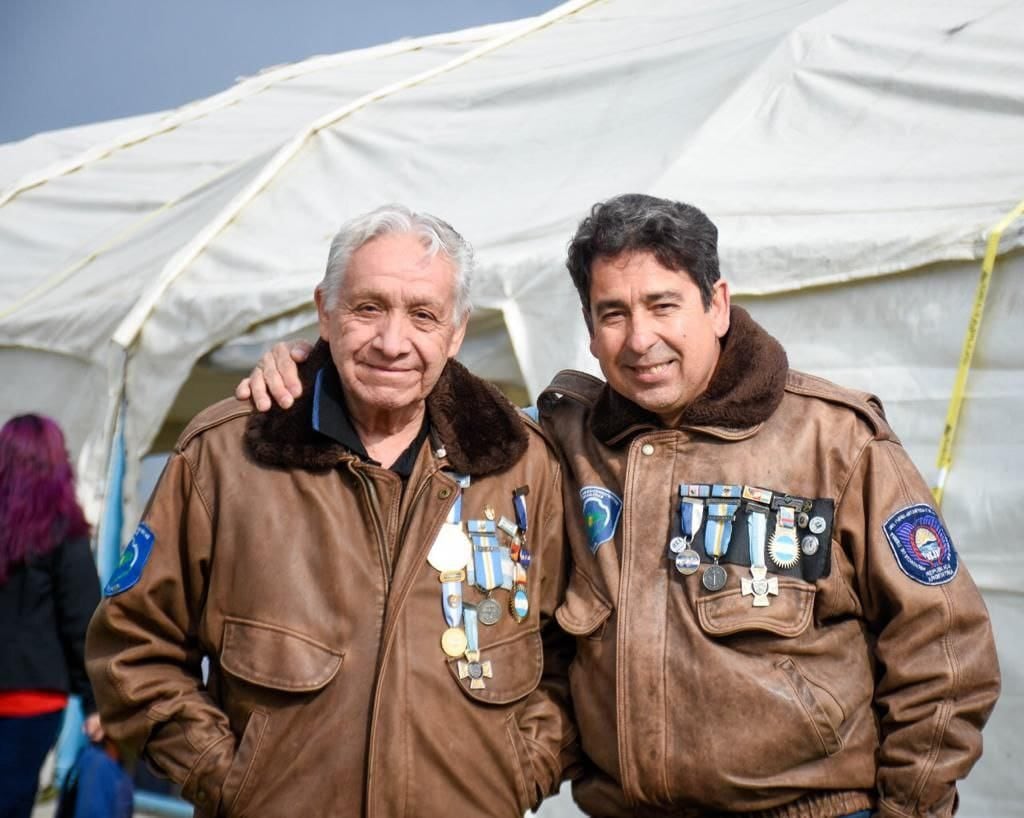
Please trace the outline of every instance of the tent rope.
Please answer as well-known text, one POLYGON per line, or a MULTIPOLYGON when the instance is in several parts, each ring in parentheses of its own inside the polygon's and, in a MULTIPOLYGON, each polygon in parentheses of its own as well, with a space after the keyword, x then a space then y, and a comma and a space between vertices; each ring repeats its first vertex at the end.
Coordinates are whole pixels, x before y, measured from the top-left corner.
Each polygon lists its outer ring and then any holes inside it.
POLYGON ((1001 238, 1005 230, 1016 220, 1024 214, 1024 199, 994 226, 989 233, 985 254, 963 345, 956 377, 948 408, 937 459, 938 473, 936 483, 932 491, 937 506, 941 507, 946 483, 953 460, 953 449, 965 395, 966 385, 980 329, 992 274, 1001 238))

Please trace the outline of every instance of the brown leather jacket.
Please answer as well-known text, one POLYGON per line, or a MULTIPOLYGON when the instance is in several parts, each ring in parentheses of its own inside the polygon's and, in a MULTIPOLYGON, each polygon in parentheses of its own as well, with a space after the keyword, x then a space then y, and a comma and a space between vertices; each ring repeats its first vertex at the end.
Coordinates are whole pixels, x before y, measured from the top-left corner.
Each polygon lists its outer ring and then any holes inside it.
MULTIPOLYGON (((844 815, 870 807, 886 818, 951 815, 956 802, 956 780, 965 776, 981 752, 981 729, 999 693, 998 665, 985 605, 962 562, 953 576, 954 557, 931 505, 929 490, 885 421, 877 399, 789 370, 783 348, 737 307, 719 366, 707 391, 671 430, 591 376, 563 372, 541 398, 542 422, 564 451, 566 519, 575 562, 566 601, 555 614, 564 628, 577 636, 577 656, 570 670, 572 696, 584 750, 593 764, 573 789, 580 806, 593 816, 712 816, 723 812, 793 818, 844 815), (733 519, 732 544, 722 561, 729 578, 717 593, 703 587, 705 527, 692 540, 702 562, 691 576, 677 571, 666 544, 680 532, 680 484, 714 490, 715 484, 765 488, 794 510, 795 543, 820 530, 788 569, 767 558, 768 578, 779 584, 757 607, 741 580, 751 580, 747 500, 733 519), (908 544, 919 545, 939 545, 924 558, 908 544)), ((780 513, 766 496, 769 543, 780 513)), ((782 548, 781 563, 794 558, 782 548)))
MULTIPOLYGON (((538 430, 490 387, 451 361, 427 402, 433 436, 422 446, 406 486, 394 472, 363 462, 310 428, 311 387, 292 410, 252 416, 249 405, 226 400, 202 412, 183 434, 143 517, 156 539, 138 584, 104 599, 89 629, 88 664, 106 729, 113 738, 139 746, 154 766, 179 784, 202 816, 436 816, 442 809, 452 815, 518 816, 556 789, 574 750, 575 729, 569 717, 565 654, 557 637, 542 646, 542 634, 558 632, 552 612, 564 593, 566 571, 558 460, 538 430), (475 689, 442 650, 443 614, 439 573, 427 564, 427 553, 458 494, 448 471, 473 476, 462 500, 463 520, 484 519, 486 506, 514 521, 513 490, 527 485, 529 615, 520 623, 509 613, 509 591, 492 592, 505 611, 496 625, 480 625, 481 661, 489 661, 492 675, 475 689), (210 657, 208 683, 201 682, 201 657, 210 657)), ((326 359, 322 348, 304 369, 305 380, 326 359)), ((479 602, 484 594, 463 582, 465 602, 479 602)))

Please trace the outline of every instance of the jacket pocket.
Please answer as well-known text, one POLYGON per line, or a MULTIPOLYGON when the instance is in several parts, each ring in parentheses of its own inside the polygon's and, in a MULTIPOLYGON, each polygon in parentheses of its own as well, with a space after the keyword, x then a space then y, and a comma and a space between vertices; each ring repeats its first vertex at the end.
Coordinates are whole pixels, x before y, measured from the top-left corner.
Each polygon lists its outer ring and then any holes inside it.
POLYGON ((843 710, 828 691, 810 681, 791 658, 785 658, 777 663, 776 668, 784 675, 792 689, 796 699, 806 714, 820 742, 822 749, 826 755, 831 756, 843 749, 843 740, 839 732, 839 728, 845 720, 843 710))
POLYGON ((815 587, 795 579, 779 578, 779 595, 770 597, 770 605, 763 607, 753 607, 751 596, 743 596, 739 588, 699 597, 696 602, 698 620, 702 630, 710 636, 722 636, 751 631, 761 631, 788 638, 796 637, 805 632, 812 620, 815 595, 815 587))
POLYGON ((252 684, 286 692, 311 692, 322 688, 336 676, 341 666, 344 654, 303 635, 279 626, 227 616, 224 625, 220 661, 220 667, 229 674, 252 684))
POLYGON ((565 631, 575 636, 586 636, 592 639, 602 639, 607 623, 612 611, 612 606, 597 589, 593 581, 576 568, 572 573, 564 600, 555 612, 556 620, 565 631))
POLYGON ((471 668, 465 657, 448 660, 448 667, 463 693, 473 700, 490 704, 509 704, 523 698, 537 688, 543 674, 543 651, 541 637, 537 630, 531 630, 498 642, 481 646, 479 668, 471 668), (477 675, 482 685, 477 687, 471 685, 477 675))
POLYGON ((221 805, 220 814, 230 817, 240 815, 247 799, 247 789, 252 780, 255 760, 261 746, 269 717, 267 713, 261 710, 254 710, 250 715, 221 789, 221 805))
MULTIPOLYGON (((285 694, 301 694, 319 690, 335 678, 343 662, 344 654, 307 636, 277 625, 234 617, 225 617, 219 661, 220 670, 229 676, 251 685, 285 694)), ((253 783, 259 776, 260 749, 264 742, 272 716, 271 712, 253 702, 270 701, 264 696, 248 697, 247 707, 251 707, 231 764, 222 784, 219 815, 228 818, 242 818, 253 791, 253 783)))

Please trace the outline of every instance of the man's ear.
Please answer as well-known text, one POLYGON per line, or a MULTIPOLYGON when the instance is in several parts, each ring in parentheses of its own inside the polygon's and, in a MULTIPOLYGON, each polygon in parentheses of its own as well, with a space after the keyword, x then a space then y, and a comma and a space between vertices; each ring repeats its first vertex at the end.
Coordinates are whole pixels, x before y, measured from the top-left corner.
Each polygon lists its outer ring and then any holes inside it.
POLYGON ((713 284, 711 303, 708 311, 711 315, 712 325, 717 338, 722 339, 730 328, 730 294, 728 284, 725 280, 720 279, 713 284))
POLYGON ((314 298, 318 315, 319 335, 322 340, 329 341, 329 314, 325 304, 326 298, 321 288, 319 286, 314 289, 314 298))
POLYGON ((461 347, 467 331, 469 319, 468 311, 461 321, 461 323, 455 330, 449 345, 447 356, 450 359, 455 358, 461 347))

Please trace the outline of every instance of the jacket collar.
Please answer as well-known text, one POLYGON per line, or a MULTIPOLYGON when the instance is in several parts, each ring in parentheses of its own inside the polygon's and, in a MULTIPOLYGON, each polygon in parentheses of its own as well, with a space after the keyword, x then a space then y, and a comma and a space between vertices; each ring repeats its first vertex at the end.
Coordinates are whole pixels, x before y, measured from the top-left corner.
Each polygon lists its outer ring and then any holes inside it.
MULTIPOLYGON (((525 453, 528 443, 527 432, 518 412, 494 386, 476 377, 455 360, 449 360, 432 392, 427 398, 427 411, 433 435, 446 451, 449 465, 457 472, 479 476, 501 471, 510 467, 525 453)), ((271 466, 319 471, 332 469, 345 459, 354 456, 348 448, 315 430, 312 423, 314 384, 317 372, 324 366, 333 366, 328 345, 321 340, 298 370, 304 391, 291 408, 285 410, 275 405, 269 412, 250 416, 245 433, 247 449, 257 461, 271 466)))
MULTIPOLYGON (((766 421, 782 401, 788 370, 788 359, 781 344, 756 323, 742 307, 732 306, 730 316, 730 329, 722 340, 722 347, 718 365, 707 390, 686 408, 676 427, 709 427, 731 430, 748 429, 766 421)), ((591 429, 598 439, 607 444, 618 443, 625 434, 643 429, 664 428, 659 418, 621 395, 605 384, 594 406, 590 420, 591 429)))

